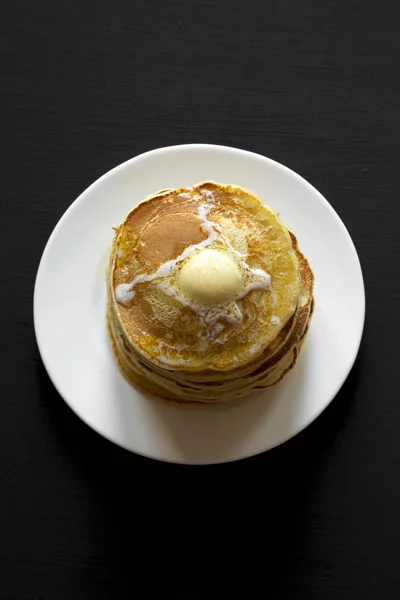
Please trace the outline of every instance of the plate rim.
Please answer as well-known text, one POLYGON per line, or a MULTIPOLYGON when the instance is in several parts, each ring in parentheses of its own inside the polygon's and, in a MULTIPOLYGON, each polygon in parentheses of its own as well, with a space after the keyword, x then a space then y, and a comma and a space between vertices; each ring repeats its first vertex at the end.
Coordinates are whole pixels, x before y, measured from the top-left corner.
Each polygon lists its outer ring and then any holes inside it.
POLYGON ((258 153, 233 146, 209 143, 183 143, 155 148, 136 155, 111 168, 95 180, 76 197, 61 215, 52 230, 42 251, 35 278, 33 293, 33 318, 35 337, 41 360, 48 376, 61 398, 78 418, 99 435, 108 441, 130 452, 148 459, 169 463, 195 466, 228 463, 253 457, 273 449, 285 443, 296 436, 308 427, 322 414, 337 395, 347 379, 356 361, 362 341, 365 326, 366 306, 366 297, 364 277, 360 259, 353 240, 344 222, 330 203, 309 181, 289 167, 273 159, 258 153), (94 191, 103 181, 119 171, 123 170, 140 158, 158 155, 180 149, 195 150, 206 150, 210 148, 225 151, 233 152, 239 155, 245 155, 266 161, 306 185, 312 193, 316 194, 329 210, 331 216, 346 235, 360 275, 360 286, 362 307, 360 305, 360 326, 353 355, 349 361, 345 377, 335 388, 334 392, 322 406, 298 429, 267 448, 238 457, 230 457, 213 460, 188 461, 168 458, 154 455, 141 451, 135 450, 113 438, 78 413, 73 404, 60 390, 58 384, 52 376, 40 338, 39 329, 38 302, 37 297, 45 261, 47 256, 51 251, 52 244, 65 218, 74 211, 86 195, 94 191))

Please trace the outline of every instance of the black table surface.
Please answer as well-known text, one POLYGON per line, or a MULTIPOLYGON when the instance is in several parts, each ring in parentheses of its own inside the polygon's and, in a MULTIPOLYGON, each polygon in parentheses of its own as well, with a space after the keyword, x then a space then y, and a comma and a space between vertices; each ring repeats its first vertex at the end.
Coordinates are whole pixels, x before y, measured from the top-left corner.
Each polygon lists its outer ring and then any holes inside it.
MULTIPOLYGON (((399 23, 400 5, 397 0, 364 1, 254 2, 196 0, 14 1, 2 5, 1 32, 2 171, 1 226, 2 257, 1 294, 1 364, 3 368, 0 423, 0 600, 152 598, 170 591, 176 597, 224 597, 236 590, 244 597, 327 599, 400 599, 400 428, 399 360, 400 246, 399 237, 400 143, 399 23), (341 391, 326 411, 304 432, 280 447, 256 457, 227 465, 192 467, 158 463, 124 451, 97 435, 74 415, 54 389, 41 362, 35 340, 32 317, 33 285, 40 257, 50 233, 67 207, 90 183, 114 166, 148 149, 188 142, 216 143, 248 149, 280 161, 305 177, 327 197, 350 231, 360 257, 365 279, 367 303, 366 324, 358 359, 341 391)), ((337 294, 347 294, 338 280, 337 294)))

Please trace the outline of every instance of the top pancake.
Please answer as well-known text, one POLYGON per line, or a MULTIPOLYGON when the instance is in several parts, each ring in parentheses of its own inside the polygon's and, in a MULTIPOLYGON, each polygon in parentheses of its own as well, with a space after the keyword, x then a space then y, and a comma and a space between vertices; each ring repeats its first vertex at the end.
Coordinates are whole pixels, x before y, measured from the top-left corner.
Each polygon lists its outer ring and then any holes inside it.
POLYGON ((297 309, 300 292, 299 264, 289 232, 274 212, 267 207, 251 192, 242 188, 208 181, 193 187, 162 191, 148 198, 132 210, 117 230, 110 261, 109 277, 112 290, 112 301, 122 328, 133 347, 155 366, 181 371, 224 370, 236 369, 253 361, 277 338, 297 309), (178 282, 180 269, 196 254, 205 248, 226 252, 240 267, 243 277, 243 288, 234 300, 205 306, 194 302, 183 293, 178 282))

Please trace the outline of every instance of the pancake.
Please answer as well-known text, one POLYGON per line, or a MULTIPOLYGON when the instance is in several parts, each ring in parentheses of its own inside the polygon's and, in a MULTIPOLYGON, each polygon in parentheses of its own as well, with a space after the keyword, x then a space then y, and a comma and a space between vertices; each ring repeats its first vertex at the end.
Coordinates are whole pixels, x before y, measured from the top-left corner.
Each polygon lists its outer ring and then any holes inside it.
POLYGON ((149 197, 131 211, 116 231, 107 274, 107 321, 114 352, 121 370, 130 382, 168 400, 205 403, 227 401, 277 383, 295 363, 308 326, 313 304, 313 275, 306 259, 300 251, 295 237, 272 211, 253 193, 238 186, 208 181, 189 188, 163 190, 149 197))

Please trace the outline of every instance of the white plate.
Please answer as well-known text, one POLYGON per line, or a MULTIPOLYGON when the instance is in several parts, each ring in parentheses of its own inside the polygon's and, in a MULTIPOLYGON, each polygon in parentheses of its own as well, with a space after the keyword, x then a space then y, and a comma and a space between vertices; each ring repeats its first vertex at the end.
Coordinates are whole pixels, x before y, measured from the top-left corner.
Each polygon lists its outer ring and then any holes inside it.
POLYGON ((337 393, 351 369, 360 344, 365 314, 365 297, 361 268, 354 245, 340 218, 318 191, 293 171, 265 157, 237 149, 211 145, 182 145, 151 151, 130 160, 110 171, 94 183, 70 206, 53 231, 43 254, 37 276, 34 297, 34 323, 39 349, 46 368, 57 390, 79 417, 97 432, 120 446, 148 457, 182 463, 200 464, 230 461, 260 453, 286 441, 310 424, 326 407, 337 393), (132 207, 148 195, 162 188, 188 186, 207 179, 232 183, 251 189, 280 214, 285 224, 294 231, 315 273, 315 309, 310 330, 299 361, 291 373, 276 387, 230 405, 207 407, 176 406, 147 396, 129 385, 118 370, 108 340, 105 322, 105 270, 113 234, 112 227, 118 225, 132 207))

